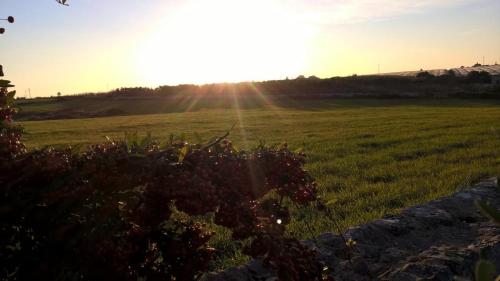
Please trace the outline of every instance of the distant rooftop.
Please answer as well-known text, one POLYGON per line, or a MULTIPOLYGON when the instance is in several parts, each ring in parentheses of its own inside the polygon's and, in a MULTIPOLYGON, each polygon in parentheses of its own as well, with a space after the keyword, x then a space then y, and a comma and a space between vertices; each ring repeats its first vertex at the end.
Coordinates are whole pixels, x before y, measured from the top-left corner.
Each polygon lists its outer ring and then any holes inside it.
POLYGON ((469 67, 445 69, 437 69, 429 70, 425 69, 416 71, 396 72, 386 73, 382 73, 379 75, 385 75, 408 76, 415 76, 422 71, 426 71, 435 76, 439 76, 445 74, 449 70, 453 70, 456 76, 467 76, 468 73, 472 71, 485 71, 493 75, 500 75, 500 65, 489 65, 473 67, 469 67))

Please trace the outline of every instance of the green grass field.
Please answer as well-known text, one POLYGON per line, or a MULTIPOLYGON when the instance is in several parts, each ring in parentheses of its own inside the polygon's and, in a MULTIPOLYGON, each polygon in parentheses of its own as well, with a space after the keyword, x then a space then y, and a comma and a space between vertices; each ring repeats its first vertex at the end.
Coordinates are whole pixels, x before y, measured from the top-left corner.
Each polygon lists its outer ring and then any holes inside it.
MULTIPOLYGON (((188 140, 195 141, 200 137, 207 142, 212 137, 221 135, 235 124, 229 138, 240 148, 255 146, 261 139, 270 144, 288 143, 291 148, 302 148, 308 156, 307 168, 316 179, 326 200, 334 200, 333 209, 343 228, 396 212, 403 207, 428 201, 451 193, 483 178, 500 174, 500 101, 492 100, 318 100, 292 104, 282 107, 258 107, 239 111, 234 108, 202 109, 194 112, 85 119, 19 122, 26 130, 25 141, 30 148, 48 145, 88 144, 106 141, 103 136, 121 138, 126 131, 142 133, 151 132, 157 139, 166 138, 172 133, 179 134, 184 133, 188 140)), ((289 228, 293 235, 304 238, 324 232, 335 231, 331 220, 311 210, 294 210, 295 219, 289 228), (307 223, 313 231, 308 230, 307 223)), ((214 265, 218 268, 238 263, 243 260, 233 245, 225 242, 226 233, 222 232, 214 242, 218 248, 224 248, 231 258, 214 265)))

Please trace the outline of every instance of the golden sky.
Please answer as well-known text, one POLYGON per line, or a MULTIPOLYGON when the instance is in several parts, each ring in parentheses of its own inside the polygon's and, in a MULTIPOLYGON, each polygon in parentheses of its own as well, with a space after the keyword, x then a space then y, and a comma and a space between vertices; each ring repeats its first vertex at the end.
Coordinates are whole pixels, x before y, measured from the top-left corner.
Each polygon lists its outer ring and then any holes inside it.
POLYGON ((239 0, 133 1, 114 0, 100 1, 69 1, 70 7, 63 7, 49 0, 1 0, 0 5, 0 16, 16 16, 16 24, 1 23, 8 31, 0 37, 0 63, 4 65, 6 77, 14 82, 19 96, 24 96, 29 88, 32 96, 49 96, 58 93, 69 94, 104 91, 119 87, 142 86, 154 87, 167 84, 225 82, 292 78, 301 74, 323 77, 376 73, 380 65, 381 72, 454 67, 473 64, 484 56, 486 63, 500 62, 500 0, 443 0, 439 1, 339 0, 335 1, 319 0, 261 0, 243 1, 239 0))

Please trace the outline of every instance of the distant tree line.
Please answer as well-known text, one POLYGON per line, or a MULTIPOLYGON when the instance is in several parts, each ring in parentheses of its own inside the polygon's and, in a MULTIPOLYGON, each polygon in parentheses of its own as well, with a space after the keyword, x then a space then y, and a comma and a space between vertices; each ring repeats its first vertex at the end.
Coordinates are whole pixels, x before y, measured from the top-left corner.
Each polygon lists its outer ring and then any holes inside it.
POLYGON ((422 79, 433 79, 438 81, 449 80, 451 78, 458 82, 458 81, 468 83, 491 83, 492 76, 489 72, 485 71, 469 71, 466 77, 458 78, 453 70, 450 69, 445 72, 445 74, 438 76, 432 74, 427 71, 422 71, 417 74, 416 77, 422 79))
POLYGON ((383 93, 413 90, 423 88, 449 89, 472 84, 491 82, 491 75, 484 71, 479 72, 475 71, 470 72, 467 77, 460 77, 450 70, 443 75, 437 76, 425 71, 418 73, 415 77, 393 76, 355 76, 320 79, 314 76, 307 78, 301 75, 297 79, 275 80, 256 82, 222 83, 200 85, 188 84, 173 86, 162 86, 155 88, 139 87, 115 89, 109 92, 100 94, 88 93, 81 95, 95 95, 113 97, 133 97, 146 95, 170 97, 182 97, 195 95, 199 96, 210 97, 252 96, 262 94, 269 96, 301 96, 337 93, 383 93))

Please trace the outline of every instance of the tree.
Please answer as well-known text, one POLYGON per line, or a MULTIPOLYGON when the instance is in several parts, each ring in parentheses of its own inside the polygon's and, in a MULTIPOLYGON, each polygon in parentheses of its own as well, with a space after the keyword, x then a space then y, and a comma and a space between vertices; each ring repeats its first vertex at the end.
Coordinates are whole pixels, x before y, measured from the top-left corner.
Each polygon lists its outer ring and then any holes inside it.
POLYGON ((469 82, 476 83, 491 83, 491 74, 485 71, 472 71, 467 74, 467 79, 469 82))
POLYGON ((428 79, 435 77, 435 76, 427 71, 423 71, 419 72, 416 76, 417 78, 421 78, 428 79))
MULTIPOLYGON (((0 19, 0 20, 4 20, 10 23, 14 23, 15 19, 13 18, 15 17, 9 16, 5 19, 0 19)), ((4 76, 3 67, 4 66, 0 65, 0 77, 3 77, 4 76)), ((4 29, 6 28, 0 27, 0 34, 4 34, 6 30, 4 29)))

